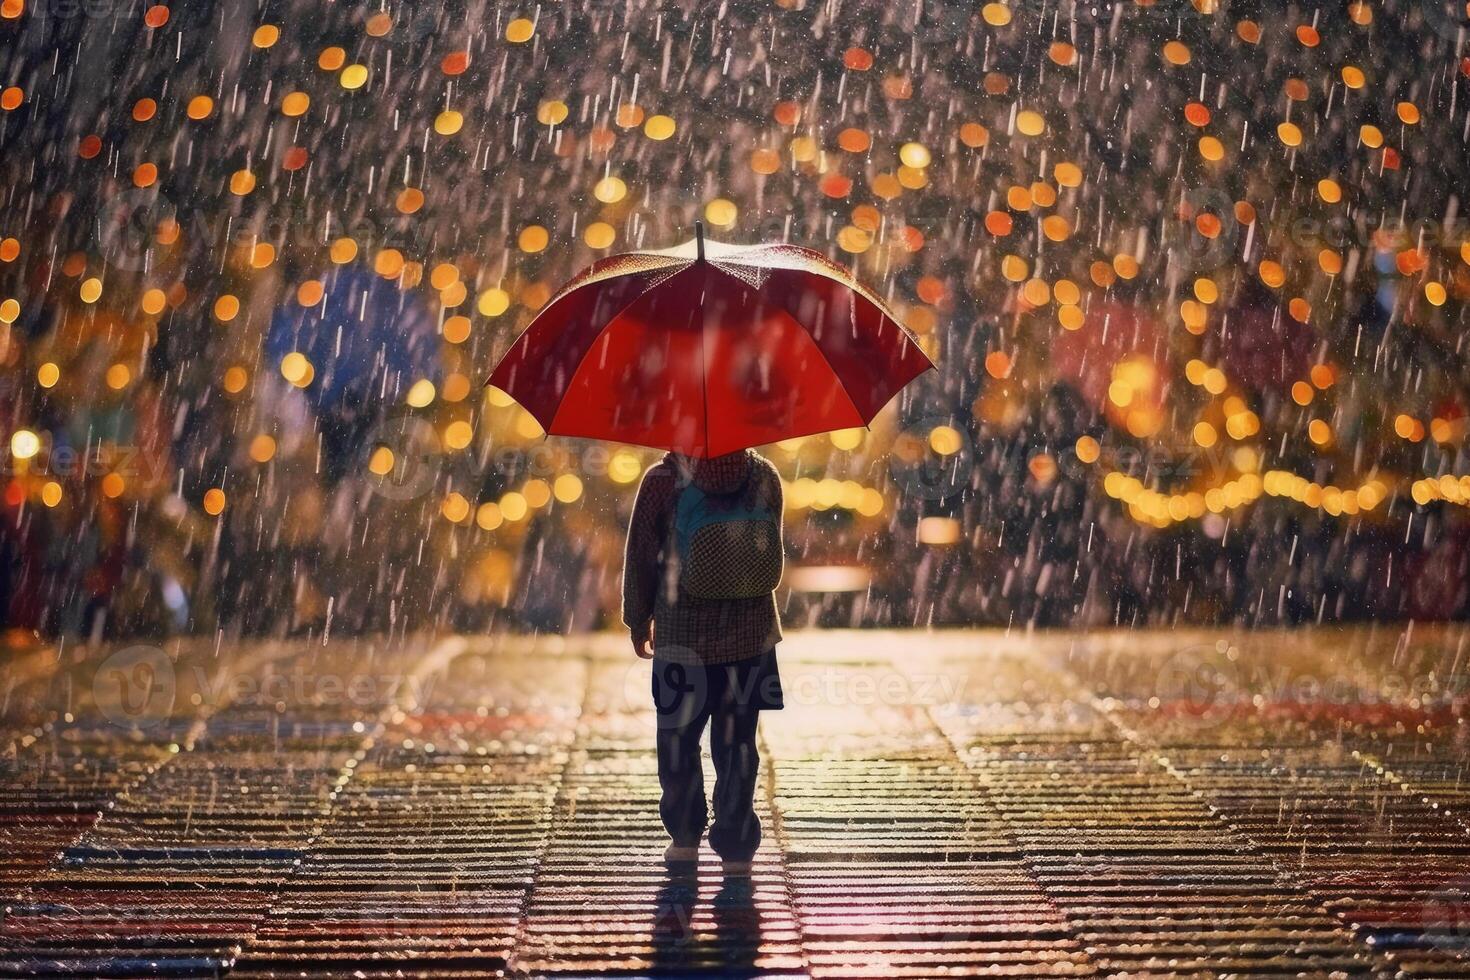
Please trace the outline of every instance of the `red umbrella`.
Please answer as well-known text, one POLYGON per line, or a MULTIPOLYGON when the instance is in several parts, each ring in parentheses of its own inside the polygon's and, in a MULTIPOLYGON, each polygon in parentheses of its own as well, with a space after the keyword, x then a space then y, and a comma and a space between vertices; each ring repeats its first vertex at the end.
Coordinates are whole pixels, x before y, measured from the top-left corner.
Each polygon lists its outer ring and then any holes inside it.
POLYGON ((513 397, 551 434, 612 440, 710 457, 801 435, 867 425, 896 392, 933 365, 885 305, 843 269, 812 250, 784 244, 738 247, 704 240, 701 228, 696 240, 674 249, 618 255, 599 261, 569 282, 538 314, 498 364, 488 381, 513 397))

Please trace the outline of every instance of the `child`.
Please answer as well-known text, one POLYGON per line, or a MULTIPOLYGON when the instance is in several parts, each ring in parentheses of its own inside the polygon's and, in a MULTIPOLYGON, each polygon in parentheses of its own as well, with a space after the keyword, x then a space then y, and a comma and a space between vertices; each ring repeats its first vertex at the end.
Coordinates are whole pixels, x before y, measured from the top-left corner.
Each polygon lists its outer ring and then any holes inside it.
POLYGON ((762 832, 752 805, 759 762, 755 737, 759 711, 784 707, 774 647, 782 637, 773 592, 782 574, 781 520, 783 500, 780 478, 771 463, 749 449, 701 461, 671 452, 643 476, 631 520, 625 557, 623 615, 637 656, 654 661, 652 689, 658 718, 657 749, 662 821, 672 840, 664 855, 668 865, 695 863, 707 817, 700 749, 704 725, 711 724, 711 751, 717 776, 710 841, 728 876, 747 875, 762 832))

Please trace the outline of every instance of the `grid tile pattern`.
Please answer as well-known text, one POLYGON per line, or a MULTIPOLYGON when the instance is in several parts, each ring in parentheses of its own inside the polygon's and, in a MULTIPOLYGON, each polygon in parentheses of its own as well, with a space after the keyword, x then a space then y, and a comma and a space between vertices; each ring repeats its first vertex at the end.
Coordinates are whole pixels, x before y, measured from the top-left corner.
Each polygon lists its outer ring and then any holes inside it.
POLYGON ((177 691, 166 714, 130 719, 89 695, 105 649, 19 676, 0 722, 6 753, 0 772, 1 975, 147 976, 698 975, 853 977, 956 975, 1462 977, 1470 974, 1465 908, 1470 876, 1470 802, 1455 637, 1421 633, 1409 649, 1392 634, 1254 636, 918 634, 798 634, 781 649, 788 709, 762 719, 765 762, 757 809, 767 832, 750 880, 724 879, 707 847, 694 874, 663 869, 646 671, 616 638, 407 642, 387 649, 282 647, 223 651, 235 677, 372 674, 393 679, 349 698, 317 686, 263 699, 264 683, 203 690, 191 665, 218 662, 211 647, 172 650, 177 691), (1376 684, 1397 671, 1430 681, 1376 684))

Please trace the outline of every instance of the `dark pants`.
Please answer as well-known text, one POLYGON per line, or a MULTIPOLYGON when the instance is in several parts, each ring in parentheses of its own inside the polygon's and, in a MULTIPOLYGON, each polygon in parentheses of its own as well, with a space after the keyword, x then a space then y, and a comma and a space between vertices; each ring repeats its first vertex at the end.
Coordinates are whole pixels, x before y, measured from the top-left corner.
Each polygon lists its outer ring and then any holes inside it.
POLYGON ((709 817, 704 792, 700 742, 707 723, 711 729, 711 752, 715 769, 714 822, 709 835, 711 847, 725 860, 742 861, 751 860, 761 840, 761 826, 752 806, 759 763, 756 732, 759 711, 782 708, 782 696, 774 651, 729 665, 701 666, 655 660, 653 667, 653 696, 658 716, 657 747, 658 770, 661 789, 660 813, 664 826, 677 845, 697 846, 709 817))

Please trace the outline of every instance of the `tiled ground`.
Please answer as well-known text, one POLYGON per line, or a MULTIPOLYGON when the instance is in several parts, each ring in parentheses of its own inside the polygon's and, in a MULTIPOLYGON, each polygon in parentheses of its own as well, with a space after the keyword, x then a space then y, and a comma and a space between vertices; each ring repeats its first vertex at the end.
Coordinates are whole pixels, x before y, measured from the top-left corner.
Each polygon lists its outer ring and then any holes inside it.
POLYGON ((1050 976, 1470 976, 1470 674, 1462 631, 1384 628, 1339 633, 812 633, 793 635, 781 652, 789 708, 762 721, 767 765, 758 807, 767 832, 752 881, 724 881, 707 853, 696 877, 671 877, 661 867, 647 669, 616 638, 443 640, 111 649, 14 656, 0 667, 0 976, 312 976, 513 975, 1050 976))

